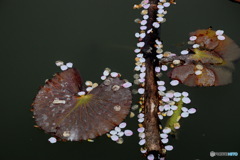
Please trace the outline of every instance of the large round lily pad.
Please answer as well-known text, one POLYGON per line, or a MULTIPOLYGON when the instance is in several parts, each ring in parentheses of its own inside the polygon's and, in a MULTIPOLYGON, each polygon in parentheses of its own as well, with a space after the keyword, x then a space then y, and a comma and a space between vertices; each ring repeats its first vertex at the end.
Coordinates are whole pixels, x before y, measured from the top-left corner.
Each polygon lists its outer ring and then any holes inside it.
POLYGON ((124 81, 117 77, 117 78, 108 77, 104 82, 84 96, 78 96, 77 93, 83 90, 82 81, 79 72, 75 69, 69 69, 57 74, 42 87, 38 93, 33 103, 34 115, 37 125, 47 132, 52 134, 64 140, 78 141, 83 140, 92 139, 102 135, 108 132, 123 121, 129 113, 132 97, 130 89, 122 87, 124 81))

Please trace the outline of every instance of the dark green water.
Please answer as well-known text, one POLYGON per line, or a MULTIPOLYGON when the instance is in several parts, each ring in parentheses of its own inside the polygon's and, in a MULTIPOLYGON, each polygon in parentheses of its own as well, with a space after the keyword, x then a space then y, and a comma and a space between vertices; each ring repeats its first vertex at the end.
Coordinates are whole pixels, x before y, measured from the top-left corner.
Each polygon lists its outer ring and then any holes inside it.
MULTIPOLYGON (((104 136, 97 139, 95 143, 81 142, 83 143, 72 142, 51 144, 46 140, 50 137, 41 130, 33 128, 34 122, 32 114, 29 110, 33 99, 37 92, 39 86, 44 84, 44 80, 51 77, 53 73, 59 71, 54 62, 59 59, 66 62, 71 61, 81 72, 85 80, 100 81, 100 76, 105 67, 109 67, 122 74, 125 78, 132 79, 134 64, 134 55, 133 50, 137 41, 134 37, 134 33, 138 31, 138 25, 133 22, 134 18, 140 18, 139 10, 132 10, 133 4, 140 1, 126 0, 122 1, 98 0, 89 1, 75 0, 70 1, 56 0, 0 0, 0 34, 1 84, 1 114, 0 119, 1 125, 0 160, 30 159, 39 160, 68 159, 91 160, 144 160, 139 150, 137 134, 130 138, 125 138, 125 142, 122 146, 116 144, 104 136)), ((183 86, 176 87, 181 91, 189 91, 192 99, 192 106, 198 109, 198 113, 181 122, 182 127, 179 133, 178 139, 173 142, 175 149, 168 154, 167 160, 181 160, 240 159, 239 157, 220 157, 210 158, 209 151, 224 152, 240 152, 240 115, 240 106, 239 102, 240 96, 240 64, 237 63, 232 84, 224 87, 202 88, 191 88, 183 86)), ((178 4, 169 8, 166 22, 162 28, 162 39, 165 44, 165 49, 175 52, 182 49, 178 44, 187 41, 189 32, 211 26, 215 29, 224 29, 226 33, 240 45, 240 4, 233 3, 227 0, 177 0, 178 4)), ((129 128, 136 130, 138 121, 134 118, 129 121, 129 128)))

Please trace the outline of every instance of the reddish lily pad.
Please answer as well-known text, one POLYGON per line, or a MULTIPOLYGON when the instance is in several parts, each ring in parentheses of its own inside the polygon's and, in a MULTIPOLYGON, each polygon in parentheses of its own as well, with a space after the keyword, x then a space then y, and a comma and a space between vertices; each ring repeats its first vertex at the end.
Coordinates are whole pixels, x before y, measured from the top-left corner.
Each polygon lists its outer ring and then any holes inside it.
POLYGON ((115 78, 109 77, 101 84, 86 95, 80 96, 76 94, 83 89, 82 81, 79 72, 75 69, 69 69, 57 74, 42 87, 35 98, 33 105, 33 110, 37 125, 42 128, 45 132, 53 134, 63 140, 79 141, 82 140, 92 139, 102 135, 108 132, 123 121, 129 113, 132 97, 130 89, 122 87, 124 81, 117 77, 115 78))
POLYGON ((192 64, 188 64, 190 65, 184 65, 176 67, 169 73, 169 76, 173 79, 175 79, 188 86, 217 86, 224 85, 228 84, 232 82, 232 72, 228 69, 222 67, 216 66, 207 65, 209 66, 203 66, 203 69, 200 71, 203 72, 199 75, 196 75, 195 70, 196 72, 196 65, 192 64))
POLYGON ((223 34, 223 35, 225 38, 225 40, 220 40, 217 38, 216 31, 215 31, 211 29, 201 29, 203 30, 198 30, 189 34, 192 36, 196 36, 197 38, 195 42, 196 43, 201 45, 204 49, 211 50, 218 54, 221 57, 227 62, 231 62, 236 60, 240 58, 240 49, 238 45, 230 38, 227 35, 223 34))
POLYGON ((214 30, 210 29, 203 30, 198 30, 189 34, 192 36, 196 36, 197 38, 195 41, 195 43, 200 45, 200 48, 192 49, 193 54, 186 55, 186 63, 176 67, 168 74, 173 79, 177 79, 182 83, 189 86, 215 86, 224 85, 228 84, 232 82, 232 74, 234 67, 232 62, 240 58, 240 49, 238 45, 234 41, 224 34, 220 35, 222 39, 219 39, 214 30), (202 69, 198 70, 196 65, 201 65, 202 69), (196 75, 196 71, 198 72, 196 75))

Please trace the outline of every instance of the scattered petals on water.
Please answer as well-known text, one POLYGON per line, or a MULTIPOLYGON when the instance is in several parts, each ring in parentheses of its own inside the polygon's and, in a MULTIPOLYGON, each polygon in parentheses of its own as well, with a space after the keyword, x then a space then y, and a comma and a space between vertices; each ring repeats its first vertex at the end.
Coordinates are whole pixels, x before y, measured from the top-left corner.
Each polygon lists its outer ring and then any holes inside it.
POLYGON ((69 68, 65 65, 61 65, 60 67, 62 71, 64 71, 68 69, 69 68))
POLYGON ((142 50, 140 49, 135 49, 134 52, 136 53, 138 53, 142 50))
POLYGON ((174 127, 175 129, 179 129, 180 128, 180 124, 178 123, 174 123, 174 127))
POLYGON ((143 154, 147 152, 147 149, 145 149, 141 148, 140 152, 141 150, 141 154, 142 152, 143 154))
POLYGON ((159 106, 159 111, 162 111, 160 112, 164 111, 164 106, 159 106))
POLYGON ((108 76, 110 74, 109 70, 105 70, 103 73, 104 76, 108 76))
POLYGON ((146 30, 147 28, 147 26, 140 26, 140 30, 146 30))
POLYGON ((161 70, 161 68, 159 67, 155 67, 155 72, 160 72, 161 70))
POLYGON ((101 76, 101 80, 105 80, 106 78, 106 76, 101 76))
POLYGON ((167 112, 167 116, 172 116, 173 115, 173 111, 171 110, 167 112))
POLYGON ((121 130, 121 128, 119 127, 115 127, 115 131, 120 132, 121 130))
POLYGON ((173 100, 176 102, 178 102, 182 99, 180 98, 175 98, 173 100))
POLYGON ((181 117, 186 118, 190 115, 189 114, 188 112, 182 112, 181 115, 181 117))
POLYGON ((124 131, 123 133, 122 131, 117 134, 120 138, 121 137, 124 135, 124 131))
POLYGON ((90 81, 86 81, 85 84, 87 86, 92 86, 93 83, 90 81))
POLYGON ((154 160, 154 155, 153 154, 149 154, 147 157, 148 160, 154 160))
POLYGON ((187 104, 191 103, 191 102, 190 98, 186 97, 182 98, 183 103, 187 104))
POLYGON ((224 31, 222 30, 217 30, 216 33, 216 35, 220 36, 224 34, 224 31))
POLYGON ((199 44, 195 44, 194 43, 193 48, 199 48, 201 46, 199 44))
POLYGON ((158 117, 161 121, 163 118, 163 116, 162 115, 158 115, 158 117))
POLYGON ((140 75, 140 78, 144 78, 146 75, 146 73, 140 73, 139 77, 140 75))
POLYGON ((150 6, 150 4, 147 4, 143 5, 144 10, 145 9, 148 9, 150 6))
POLYGON ((177 110, 178 107, 176 105, 172 105, 171 108, 173 110, 177 110))
POLYGON ((188 97, 189 95, 189 93, 184 91, 183 93, 182 91, 182 95, 185 97, 188 97))
POLYGON ((165 82, 163 81, 157 81, 157 84, 160 86, 165 85, 165 82))
POLYGON ((124 132, 125 136, 132 136, 133 134, 134 133, 130 130, 125 130, 124 132))
POLYGON ((164 131, 162 132, 167 134, 171 132, 171 129, 169 128, 165 128, 162 130, 164 131))
POLYGON ((185 55, 189 53, 189 51, 188 50, 184 50, 180 52, 182 53, 180 54, 185 55))
POLYGON ((147 24, 147 20, 142 20, 141 23, 141 25, 146 25, 147 24))
POLYGON ((179 81, 177 80, 173 80, 169 83, 173 86, 177 86, 179 83, 179 81))
POLYGON ((165 148, 168 152, 169 151, 173 150, 173 146, 172 145, 169 145, 165 146, 165 148))
POLYGON ((160 26, 161 25, 157 22, 154 22, 153 25, 155 28, 159 28, 160 26))
POLYGON ((132 83, 128 82, 127 82, 122 85, 124 88, 128 88, 132 86, 132 83))
POLYGON ((197 75, 201 75, 202 73, 202 71, 200 70, 196 70, 195 73, 197 75))
POLYGON ((148 15, 144 15, 143 18, 144 19, 148 19, 150 17, 148 15))
POLYGON ((140 38, 144 38, 146 35, 146 33, 141 33, 140 36, 140 38))
POLYGON ((225 40, 225 36, 219 35, 217 38, 220 40, 225 40))
POLYGON ((64 62, 62 61, 57 61, 55 62, 56 66, 60 67, 60 66, 64 65, 64 62))
POLYGON ((47 140, 51 143, 52 143, 52 144, 57 142, 57 139, 55 137, 51 137, 47 140))
POLYGON ((116 142, 119 144, 123 144, 124 141, 123 138, 119 138, 116 142))
POLYGON ((134 70, 137 71, 138 71, 142 68, 138 65, 137 65, 134 70))
POLYGON ((175 60, 174 59, 173 64, 177 65, 181 63, 181 61, 179 60, 175 60))
POLYGON ((86 90, 88 92, 92 91, 93 88, 91 87, 87 87, 86 90))
POLYGON ((192 36, 189 38, 190 41, 194 41, 198 38, 196 36, 192 36))
POLYGON ((163 97, 162 100, 164 102, 169 102, 171 100, 167 97, 163 97))
POLYGON ((144 132, 145 128, 141 127, 136 130, 140 133, 144 132))
POLYGON ((65 65, 69 68, 72 68, 73 67, 73 63, 69 62, 65 65))
POLYGON ((138 47, 143 47, 145 44, 145 42, 140 42, 138 43, 137 44, 138 47))
POLYGON ((174 95, 176 97, 181 97, 182 94, 179 92, 175 92, 174 95))
POLYGON ((142 67, 141 67, 140 71, 143 72, 147 71, 146 70, 146 67, 144 66, 142 67))
POLYGON ((121 128, 125 128, 127 126, 126 122, 122 122, 119 126, 121 128))
POLYGON ((116 141, 120 138, 118 136, 114 135, 112 135, 111 138, 113 141, 116 141))
POLYGON ((139 133, 139 137, 143 139, 145 138, 145 133, 139 133))
POLYGON ((168 141, 168 138, 165 138, 161 140, 163 144, 164 142, 164 144, 168 143, 169 139, 168 141))
POLYGON ((173 98, 174 97, 174 93, 170 92, 166 93, 166 96, 169 98, 173 98))
POLYGON ((160 137, 164 139, 168 137, 168 135, 164 133, 162 133, 161 132, 160 137))
POLYGON ((146 141, 145 139, 141 139, 139 142, 139 145, 143 145, 147 142, 146 141))
POLYGON ((144 114, 142 113, 141 112, 138 116, 138 118, 144 118, 144 114))
POLYGON ((117 77, 118 75, 118 73, 114 72, 112 72, 111 75, 113 77, 117 77))
POLYGON ((144 118, 139 118, 141 119, 138 119, 139 124, 140 123, 144 122, 144 118))
MULTIPOLYGON (((163 22, 164 20, 164 18, 162 17, 158 17, 157 20, 159 22, 163 22)), ((161 12, 164 10, 159 10, 159 12, 161 12)), ((160 14, 161 14, 162 13, 160 13, 160 14)))
POLYGON ((156 57, 159 59, 161 59, 163 56, 163 54, 158 54, 156 57))
POLYGON ((171 110, 170 109, 170 105, 164 105, 164 107, 165 111, 171 110))
POLYGON ((183 112, 187 112, 189 110, 185 107, 181 107, 183 108, 181 109, 183 112))
POLYGON ((111 129, 110 134, 115 135, 117 134, 117 131, 113 130, 112 131, 111 129))
POLYGON ((170 3, 168 2, 166 2, 162 5, 165 7, 169 7, 170 5, 170 3))
POLYGON ((164 86, 159 86, 158 89, 160 91, 165 91, 166 89, 166 87, 164 86))
POLYGON ((190 108, 188 111, 189 114, 193 114, 196 113, 196 109, 194 108, 190 108))
POLYGON ((139 33, 135 33, 135 37, 138 38, 140 37, 140 34, 139 33))
POLYGON ((144 88, 139 88, 138 91, 139 94, 144 94, 145 90, 144 88))
POLYGON ((165 65, 162 65, 161 69, 164 71, 167 71, 168 69, 169 68, 165 65))
POLYGON ((81 96, 86 94, 85 91, 82 91, 77 93, 79 94, 77 95, 81 96))

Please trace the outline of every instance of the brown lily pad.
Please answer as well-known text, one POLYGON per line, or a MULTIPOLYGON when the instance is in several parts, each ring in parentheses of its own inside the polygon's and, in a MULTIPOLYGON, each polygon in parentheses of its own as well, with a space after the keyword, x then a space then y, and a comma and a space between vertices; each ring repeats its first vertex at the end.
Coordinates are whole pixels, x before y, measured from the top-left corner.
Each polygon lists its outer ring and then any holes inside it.
POLYGON ((196 65, 192 64, 187 64, 189 65, 182 65, 174 68, 169 74, 169 76, 173 79, 175 79, 188 86, 192 86, 190 87, 197 86, 205 86, 203 87, 212 86, 217 86, 224 85, 228 84, 232 82, 232 72, 228 69, 222 67, 209 65, 207 66, 203 66, 203 69, 200 71, 203 72, 199 75, 196 75, 195 70, 196 72, 196 65))
POLYGON ((230 38, 227 35, 223 34, 223 35, 225 38, 225 40, 220 40, 217 38, 216 31, 215 31, 211 29, 203 29, 190 33, 190 36, 196 36, 197 38, 195 42, 195 43, 199 44, 205 49, 214 51, 217 54, 225 60, 223 61, 230 62, 234 61, 240 58, 240 49, 238 45, 230 38))
POLYGON ((224 85, 228 84, 232 82, 232 74, 234 67, 233 62, 240 58, 240 49, 238 45, 234 41, 224 34, 219 38, 215 31, 211 29, 203 29, 190 33, 191 36, 195 36, 198 38, 193 42, 200 45, 200 48, 191 49, 192 53, 185 56, 185 63, 182 64, 176 67, 170 72, 169 71, 169 76, 173 79, 177 79, 182 83, 188 86, 217 86, 224 85), (196 66, 198 65, 202 66, 200 70, 196 66))
POLYGON ((63 140, 79 141, 82 140, 92 139, 102 135, 108 132, 123 121, 129 113, 132 97, 130 89, 122 87, 124 81, 117 77, 115 78, 109 77, 101 84, 85 95, 81 96, 76 95, 78 92, 83 90, 82 81, 79 72, 75 69, 69 69, 57 74, 42 87, 35 98, 33 105, 33 112, 37 125, 46 132, 58 137, 63 140))

